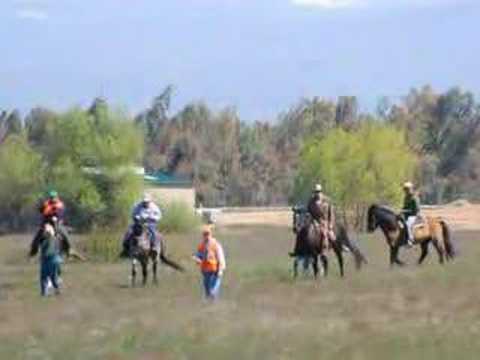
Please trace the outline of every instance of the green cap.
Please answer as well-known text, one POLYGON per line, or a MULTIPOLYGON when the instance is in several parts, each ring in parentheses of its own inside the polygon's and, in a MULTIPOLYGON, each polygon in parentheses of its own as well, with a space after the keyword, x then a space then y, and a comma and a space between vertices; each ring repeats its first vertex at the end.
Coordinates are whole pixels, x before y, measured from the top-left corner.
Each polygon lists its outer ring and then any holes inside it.
POLYGON ((58 196, 58 192, 55 190, 49 190, 47 193, 48 197, 53 198, 59 197, 58 196))

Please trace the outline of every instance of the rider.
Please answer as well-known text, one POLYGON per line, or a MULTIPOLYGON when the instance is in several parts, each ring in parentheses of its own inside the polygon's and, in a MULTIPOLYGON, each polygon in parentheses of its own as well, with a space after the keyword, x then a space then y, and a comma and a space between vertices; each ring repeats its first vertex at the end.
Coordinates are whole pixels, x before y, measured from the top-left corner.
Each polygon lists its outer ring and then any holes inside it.
POLYGON ((408 245, 410 246, 414 245, 413 226, 415 223, 420 212, 420 201, 418 196, 414 190, 414 186, 412 182, 406 182, 403 186, 404 192, 405 194, 403 207, 401 212, 406 222, 407 228, 407 235, 408 245))
MULTIPOLYGON (((150 244, 152 248, 159 248, 159 240, 157 237, 157 224, 162 216, 161 210, 159 208, 154 202, 150 194, 144 193, 143 200, 136 204, 132 212, 132 219, 134 223, 142 223, 146 225, 147 230, 149 234, 150 244)), ((133 230, 131 225, 128 231, 124 238, 123 243, 123 250, 121 256, 127 256, 129 251, 128 246, 128 241, 133 230)))
POLYGON ((307 205, 307 209, 309 213, 312 217, 320 226, 321 231, 325 239, 328 239, 333 242, 337 239, 334 232, 335 220, 334 210, 328 198, 324 195, 322 187, 320 184, 316 184, 313 190, 310 198, 307 205))

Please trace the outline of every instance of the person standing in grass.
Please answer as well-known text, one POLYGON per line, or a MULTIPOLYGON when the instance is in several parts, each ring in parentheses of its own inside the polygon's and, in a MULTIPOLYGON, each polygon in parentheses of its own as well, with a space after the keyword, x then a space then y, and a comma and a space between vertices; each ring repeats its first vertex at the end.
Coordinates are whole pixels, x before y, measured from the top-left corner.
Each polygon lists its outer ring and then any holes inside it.
POLYGON ((226 264, 225 257, 222 245, 213 237, 210 225, 203 228, 202 235, 202 240, 197 249, 197 251, 193 257, 194 261, 199 265, 203 278, 203 282, 206 298, 210 300, 214 300, 218 298, 223 274, 226 268, 226 264))
POLYGON ((59 266, 61 261, 58 241, 55 232, 54 225, 47 221, 43 226, 43 230, 39 236, 39 241, 31 248, 30 253, 31 257, 35 256, 40 247, 40 280, 41 296, 48 296, 48 286, 51 282, 57 296, 60 292, 58 280, 59 266))

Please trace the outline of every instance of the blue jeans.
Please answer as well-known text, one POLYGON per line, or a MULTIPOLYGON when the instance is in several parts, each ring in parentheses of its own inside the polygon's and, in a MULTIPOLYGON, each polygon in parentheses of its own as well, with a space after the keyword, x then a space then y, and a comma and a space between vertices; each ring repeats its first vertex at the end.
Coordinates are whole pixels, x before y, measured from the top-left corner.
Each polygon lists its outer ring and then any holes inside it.
POLYGON ((55 254, 55 256, 47 256, 42 258, 40 265, 40 278, 41 296, 48 296, 47 291, 48 281, 50 280, 54 288, 57 289, 59 288, 58 283, 59 263, 58 258, 55 254))
POLYGON ((221 277, 215 272, 202 272, 203 278, 203 283, 205 292, 205 296, 209 299, 214 299, 218 298, 219 293, 221 284, 221 277))
POLYGON ((148 223, 147 226, 148 235, 150 240, 150 244, 153 249, 155 249, 159 248, 160 242, 159 244, 159 240, 157 237, 157 227, 155 223, 148 223))

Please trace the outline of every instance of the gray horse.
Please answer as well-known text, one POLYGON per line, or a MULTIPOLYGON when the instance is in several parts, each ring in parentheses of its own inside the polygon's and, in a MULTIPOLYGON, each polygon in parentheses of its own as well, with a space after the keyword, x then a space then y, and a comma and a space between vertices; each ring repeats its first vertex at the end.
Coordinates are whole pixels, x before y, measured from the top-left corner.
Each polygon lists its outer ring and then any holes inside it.
POLYGON ((136 266, 138 262, 141 266, 143 279, 142 280, 142 285, 145 286, 148 278, 148 267, 150 260, 152 263, 153 281, 156 285, 158 281, 157 276, 158 260, 176 270, 183 272, 184 270, 182 266, 167 258, 165 254, 165 244, 163 238, 157 233, 157 237, 160 241, 158 247, 152 247, 150 242, 148 230, 145 225, 139 222, 135 222, 129 237, 127 240, 129 257, 131 260, 132 265, 131 274, 131 285, 136 286, 136 275, 137 273, 136 266))

